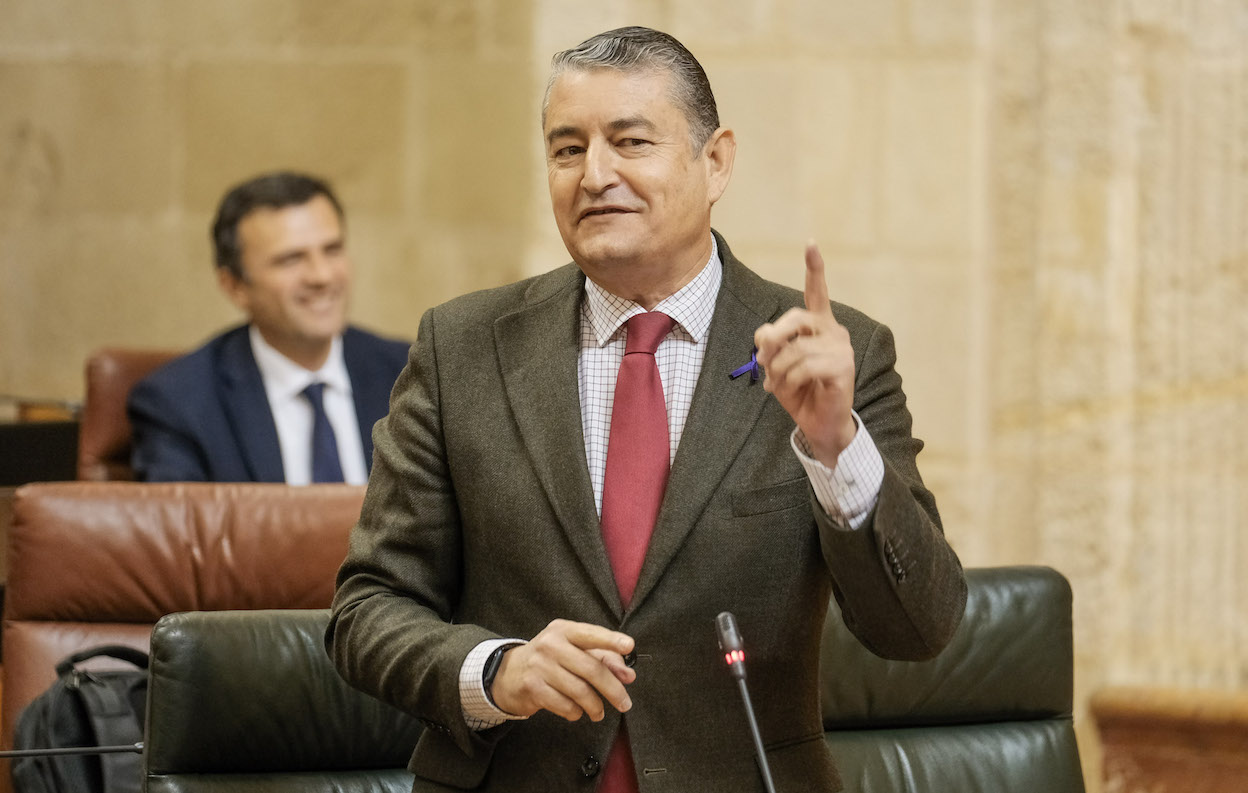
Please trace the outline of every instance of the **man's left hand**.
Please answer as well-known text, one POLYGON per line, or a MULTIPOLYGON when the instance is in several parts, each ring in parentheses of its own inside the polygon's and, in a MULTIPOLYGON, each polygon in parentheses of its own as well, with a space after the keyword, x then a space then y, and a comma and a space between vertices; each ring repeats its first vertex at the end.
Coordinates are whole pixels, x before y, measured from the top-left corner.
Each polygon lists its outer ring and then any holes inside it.
POLYGON ((854 354, 847 329, 838 323, 830 307, 824 271, 824 262, 814 242, 806 247, 805 308, 791 308, 775 322, 762 325, 755 333, 758 361, 765 369, 764 387, 776 397, 804 434, 816 459, 830 468, 835 467, 839 455, 856 435, 856 423, 852 415, 855 377, 854 354))

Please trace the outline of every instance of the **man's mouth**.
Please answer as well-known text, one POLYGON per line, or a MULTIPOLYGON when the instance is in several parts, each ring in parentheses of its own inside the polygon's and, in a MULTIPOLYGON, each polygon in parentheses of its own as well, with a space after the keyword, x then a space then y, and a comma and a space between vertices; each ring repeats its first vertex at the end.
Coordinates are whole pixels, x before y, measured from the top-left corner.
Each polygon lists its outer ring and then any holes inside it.
POLYGON ((328 294, 304 297, 300 302, 306 308, 313 311, 323 311, 336 308, 340 300, 338 295, 328 294))
POLYGON ((630 213, 631 210, 618 207, 601 207, 591 209, 586 211, 581 214, 580 219, 581 220, 591 217, 615 214, 623 214, 630 213))

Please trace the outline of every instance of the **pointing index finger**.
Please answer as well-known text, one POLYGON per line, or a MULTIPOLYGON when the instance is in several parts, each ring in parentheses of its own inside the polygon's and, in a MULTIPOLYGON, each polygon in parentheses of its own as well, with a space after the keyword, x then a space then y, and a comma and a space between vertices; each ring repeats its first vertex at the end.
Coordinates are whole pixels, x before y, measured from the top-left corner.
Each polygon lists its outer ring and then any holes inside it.
POLYGON ((818 315, 832 316, 826 283, 824 262, 816 244, 812 239, 807 245, 805 251, 805 286, 804 293, 806 309, 812 313, 818 315))

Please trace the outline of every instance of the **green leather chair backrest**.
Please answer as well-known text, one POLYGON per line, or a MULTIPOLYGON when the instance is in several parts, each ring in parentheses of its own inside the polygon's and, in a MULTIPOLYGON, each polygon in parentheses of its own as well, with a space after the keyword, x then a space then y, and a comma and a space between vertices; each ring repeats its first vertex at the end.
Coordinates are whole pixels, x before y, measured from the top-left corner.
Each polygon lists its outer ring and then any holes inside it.
POLYGON ((1071 716, 1073 699, 1072 596, 1068 582, 1055 570, 1040 567, 1004 567, 967 570, 968 599, 965 617, 949 646, 930 662, 891 662, 872 655, 846 630, 834 605, 825 623, 821 661, 821 699, 826 739, 836 757, 847 791, 858 793, 1082 793, 1084 786, 1071 716))
POLYGON ((348 686, 332 667, 322 641, 328 621, 328 610, 182 612, 162 618, 153 629, 144 762, 148 793, 281 793, 299 791, 347 793, 410 793, 413 777, 404 769, 421 730, 416 720, 348 686))
MULTIPOLYGON (((1071 719, 1073 666, 1070 587, 1060 574, 1045 567, 969 569, 967 615, 950 645, 936 659, 920 663, 885 661, 869 653, 847 632, 834 605, 823 630, 821 695, 826 739, 836 757, 847 791, 854 793, 1081 793, 1084 789, 1071 719)), ((246 793, 410 791, 413 778, 404 769, 421 728, 415 719, 348 687, 333 670, 322 643, 328 611, 191 612, 166 616, 153 629, 145 765, 149 793, 246 793)))

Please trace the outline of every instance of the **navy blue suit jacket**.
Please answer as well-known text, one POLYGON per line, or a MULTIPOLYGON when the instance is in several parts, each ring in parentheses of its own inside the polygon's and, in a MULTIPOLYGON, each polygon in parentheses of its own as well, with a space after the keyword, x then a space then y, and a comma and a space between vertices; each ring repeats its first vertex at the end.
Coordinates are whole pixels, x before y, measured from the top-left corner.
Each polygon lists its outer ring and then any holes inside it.
MULTIPOLYGON (((227 331, 196 350, 161 367, 135 386, 126 406, 133 429, 133 466, 140 481, 236 481, 285 482, 276 427, 245 325, 227 331)), ((343 353, 351 385, 366 463, 372 468, 372 426, 388 412, 389 394, 406 361, 410 344, 349 327, 343 334, 343 353)))

